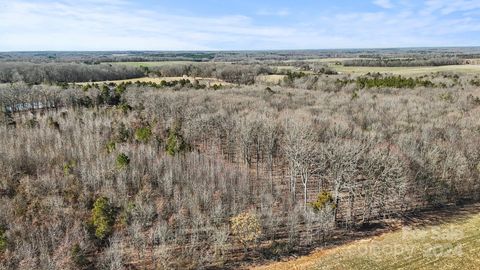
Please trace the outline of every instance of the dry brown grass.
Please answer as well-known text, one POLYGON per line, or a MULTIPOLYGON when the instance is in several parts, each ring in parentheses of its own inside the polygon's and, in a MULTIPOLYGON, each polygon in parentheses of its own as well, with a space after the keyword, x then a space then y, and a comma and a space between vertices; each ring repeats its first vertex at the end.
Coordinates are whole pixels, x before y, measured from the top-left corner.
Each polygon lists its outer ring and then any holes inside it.
POLYGON ((252 268, 258 270, 321 269, 478 269, 480 245, 480 236, 479 232, 480 222, 479 205, 463 208, 451 213, 441 211, 437 213, 424 216, 420 219, 413 222, 409 220, 407 225, 400 230, 361 240, 356 241, 337 247, 319 250, 308 255, 290 261, 274 263, 269 265, 252 268), (462 214, 470 214, 466 217, 462 214), (442 223, 442 219, 447 222, 442 223))
POLYGON ((258 83, 269 84, 279 84, 285 77, 285 75, 259 75, 261 76, 257 76, 255 81, 258 83))

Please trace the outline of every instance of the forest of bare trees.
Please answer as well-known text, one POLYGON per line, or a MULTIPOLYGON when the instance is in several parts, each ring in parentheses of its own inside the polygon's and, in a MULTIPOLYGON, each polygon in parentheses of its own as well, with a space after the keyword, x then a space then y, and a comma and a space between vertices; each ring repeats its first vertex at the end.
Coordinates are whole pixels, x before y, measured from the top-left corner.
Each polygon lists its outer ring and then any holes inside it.
POLYGON ((30 84, 51 83, 70 83, 77 82, 100 81, 125 79, 141 77, 144 73, 140 69, 123 65, 117 65, 103 64, 93 65, 70 63, 41 63, 19 62, 1 62, 0 67, 0 83, 25 82, 30 84))
MULTIPOLYGON (((256 85, 230 87, 222 90, 181 88, 156 88, 135 84, 93 87, 38 85, 19 83, 0 85, 0 251, 0 266, 4 269, 124 269, 235 268, 249 260, 267 260, 328 243, 337 234, 427 208, 478 200, 480 188, 480 98, 472 77, 441 74, 421 78, 434 82, 429 86, 415 85, 413 89, 377 86, 360 89, 357 81, 347 76, 309 75, 295 77, 287 84, 270 88, 256 85)), ((269 71, 260 67, 250 67, 249 72, 233 75, 238 83, 249 84, 242 79, 269 71)), ((190 74, 216 71, 190 70, 190 74)), ((168 68, 155 70, 165 76, 168 68)), ((366 78, 381 79, 377 74, 366 78)))
MULTIPOLYGON (((92 82, 118 80, 133 79, 146 76, 157 77, 178 77, 187 76, 197 78, 215 78, 230 83, 245 85, 249 85, 254 84, 257 76, 274 74, 287 75, 291 77, 302 77, 306 73, 294 72, 260 63, 250 64, 214 63, 175 63, 136 67, 123 64, 95 64, 73 63, 41 63, 19 62, 0 62, 0 83, 9 83, 24 82, 28 84, 50 84, 65 85, 65 83, 92 82)), ((310 71, 316 74, 336 74, 336 72, 324 64, 314 63, 306 63, 301 61, 292 63, 292 66, 298 67, 305 71, 310 71)))

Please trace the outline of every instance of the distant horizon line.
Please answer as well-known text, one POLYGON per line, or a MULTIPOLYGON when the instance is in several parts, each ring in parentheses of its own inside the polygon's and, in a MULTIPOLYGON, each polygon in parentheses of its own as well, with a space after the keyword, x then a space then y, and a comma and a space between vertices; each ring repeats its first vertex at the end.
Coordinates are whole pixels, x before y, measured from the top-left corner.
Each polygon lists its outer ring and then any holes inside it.
POLYGON ((0 53, 30 53, 41 52, 45 53, 68 52, 79 52, 77 53, 86 52, 265 52, 278 51, 276 52, 285 51, 331 51, 354 50, 379 50, 412 49, 461 49, 476 48, 480 49, 480 45, 473 46, 430 46, 396 47, 363 47, 341 48, 331 48, 309 49, 229 49, 207 50, 150 50, 128 49, 123 49, 119 50, 115 49, 109 50, 31 50, 9 51, 0 51, 0 53))

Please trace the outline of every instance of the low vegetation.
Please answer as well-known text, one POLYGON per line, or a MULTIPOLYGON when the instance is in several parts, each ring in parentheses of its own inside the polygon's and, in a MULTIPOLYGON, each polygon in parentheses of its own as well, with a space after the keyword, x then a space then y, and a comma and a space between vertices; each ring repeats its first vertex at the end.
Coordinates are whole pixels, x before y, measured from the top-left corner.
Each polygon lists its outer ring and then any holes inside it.
MULTIPOLYGON (((109 199, 105 197, 101 197, 96 200, 93 206, 92 213, 91 225, 94 232, 95 237, 99 239, 99 240, 103 240, 110 236, 113 231, 113 227, 115 220, 115 212, 113 208, 110 204, 109 199)), ((123 163, 125 163, 124 157, 122 156, 123 163)))

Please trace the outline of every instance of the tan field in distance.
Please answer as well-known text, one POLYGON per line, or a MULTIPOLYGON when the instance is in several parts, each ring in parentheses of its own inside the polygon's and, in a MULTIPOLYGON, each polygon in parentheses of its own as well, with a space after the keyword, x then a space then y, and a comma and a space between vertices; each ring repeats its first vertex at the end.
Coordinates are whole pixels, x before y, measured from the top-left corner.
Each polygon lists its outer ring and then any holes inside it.
POLYGON ((215 78, 187 77, 140 77, 142 78, 137 78, 121 80, 97 81, 99 82, 83 82, 75 83, 81 85, 82 85, 94 83, 101 84, 106 83, 106 84, 110 83, 114 83, 118 84, 131 82, 134 83, 138 81, 141 82, 150 82, 160 84, 162 80, 163 81, 167 81, 168 82, 172 81, 176 81, 184 79, 190 80, 190 82, 195 82, 193 81, 198 80, 200 84, 213 85, 215 84, 220 85, 231 85, 233 84, 215 78))
POLYGON ((439 72, 452 72, 470 74, 480 73, 480 65, 454 65, 448 66, 426 67, 358 67, 352 66, 334 65, 332 66, 338 73, 349 74, 361 74, 374 73, 378 72, 381 73, 390 73, 398 75, 402 75, 406 76, 411 75, 420 75, 439 72))
POLYGON ((285 75, 261 75, 256 77, 256 83, 271 84, 280 84, 280 83, 285 77, 285 75))

